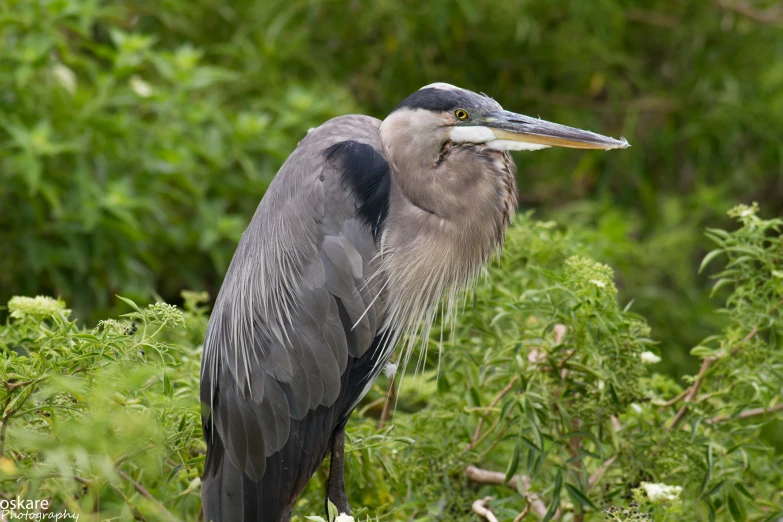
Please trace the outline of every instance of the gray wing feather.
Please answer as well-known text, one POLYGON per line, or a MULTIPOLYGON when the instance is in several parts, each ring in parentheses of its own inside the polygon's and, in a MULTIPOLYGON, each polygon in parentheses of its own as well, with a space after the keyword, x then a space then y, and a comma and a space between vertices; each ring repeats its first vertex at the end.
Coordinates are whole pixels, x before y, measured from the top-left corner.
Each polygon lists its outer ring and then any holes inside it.
MULTIPOLYGON (((371 346, 379 322, 383 302, 374 299, 368 280, 373 277, 376 251, 372 233, 356 218, 356 202, 351 192, 341 183, 339 169, 325 161, 327 148, 344 140, 361 141, 382 152, 378 130, 379 121, 368 117, 351 116, 333 119, 306 136, 279 171, 242 238, 216 302, 210 322, 203 355, 201 398, 206 407, 205 428, 220 440, 230 464, 256 481, 265 474, 266 458, 281 450, 289 439, 291 423, 320 406, 333 406, 338 400, 349 356, 360 357, 371 346), (350 342, 333 295, 339 299, 353 326, 356 342, 350 342)), ((226 495, 225 487, 241 490, 241 484, 226 481, 216 499, 226 495)), ((205 489, 211 487, 205 474, 205 489)))

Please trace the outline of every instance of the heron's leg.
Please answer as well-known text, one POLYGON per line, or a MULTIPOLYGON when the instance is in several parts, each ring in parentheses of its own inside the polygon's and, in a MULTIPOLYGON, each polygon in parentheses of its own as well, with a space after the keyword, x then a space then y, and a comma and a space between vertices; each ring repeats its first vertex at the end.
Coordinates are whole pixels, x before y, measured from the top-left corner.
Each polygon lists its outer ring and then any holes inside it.
POLYGON ((332 440, 330 469, 327 490, 327 516, 328 514, 328 501, 331 501, 337 508, 339 514, 343 514, 350 515, 350 509, 345 491, 344 475, 345 453, 344 449, 345 439, 345 424, 336 429, 333 435, 332 440))

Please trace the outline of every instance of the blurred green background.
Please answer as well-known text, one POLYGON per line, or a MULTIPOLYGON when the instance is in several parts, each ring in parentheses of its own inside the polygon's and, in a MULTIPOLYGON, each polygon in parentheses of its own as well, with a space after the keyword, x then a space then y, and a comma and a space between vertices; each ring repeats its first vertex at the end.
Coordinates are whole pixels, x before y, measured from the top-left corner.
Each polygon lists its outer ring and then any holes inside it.
POLYGON ((708 275, 696 276, 698 263, 709 247, 702 227, 726 225, 724 210, 739 202, 759 201, 769 216, 783 211, 783 11, 777 2, 758 0, 565 0, 561 1, 233 0, 100 1, 96 0, 0 0, 0 304, 13 295, 51 294, 65 298, 80 318, 92 320, 117 310, 117 293, 145 302, 155 295, 176 303, 181 289, 207 290, 214 297, 241 234, 275 172, 307 130, 336 115, 359 111, 382 118, 402 99, 425 84, 441 80, 490 94, 510 110, 629 139, 632 149, 608 154, 563 150, 516 154, 523 208, 582 231, 592 255, 616 268, 623 303, 634 300, 633 309, 648 319, 674 376, 694 371, 686 352, 723 321, 707 296, 708 275))

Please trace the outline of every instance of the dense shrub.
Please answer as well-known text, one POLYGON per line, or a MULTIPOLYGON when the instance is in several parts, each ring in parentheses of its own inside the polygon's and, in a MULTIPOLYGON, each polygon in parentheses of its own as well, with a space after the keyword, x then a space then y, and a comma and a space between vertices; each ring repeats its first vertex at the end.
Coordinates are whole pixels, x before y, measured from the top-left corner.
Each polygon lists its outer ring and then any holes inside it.
MULTIPOLYGON (((347 473, 349 495, 360 519, 474 521, 473 503, 494 496, 486 505, 501 520, 511 520, 529 508, 525 520, 693 520, 774 521, 783 515, 783 460, 759 435, 766 424, 782 415, 780 391, 783 384, 783 235, 783 220, 759 218, 757 207, 739 206, 729 214, 740 223, 735 231, 708 230, 717 248, 705 258, 703 265, 725 263, 714 284, 730 293, 723 309, 728 324, 691 351, 703 361, 699 373, 680 382, 655 371, 665 353, 632 303, 619 303, 612 269, 589 258, 587 244, 594 233, 519 216, 499 267, 491 270, 457 325, 443 325, 444 352, 440 332, 427 341, 427 364, 415 379, 413 367, 395 377, 396 400, 386 377, 377 382, 349 425, 347 473), (397 405, 392 418, 382 414, 387 399, 397 405)), ((0 496, 51 499, 54 507, 106 519, 197 520, 203 450, 198 419, 197 388, 199 354, 206 321, 203 294, 186 294, 184 311, 162 303, 143 308, 123 298, 128 314, 86 330, 71 320, 63 302, 47 298, 13 298, 9 304, 10 319, 0 330, 2 401, 0 496)), ((322 512, 324 469, 314 478, 296 510, 300 516, 322 512)))

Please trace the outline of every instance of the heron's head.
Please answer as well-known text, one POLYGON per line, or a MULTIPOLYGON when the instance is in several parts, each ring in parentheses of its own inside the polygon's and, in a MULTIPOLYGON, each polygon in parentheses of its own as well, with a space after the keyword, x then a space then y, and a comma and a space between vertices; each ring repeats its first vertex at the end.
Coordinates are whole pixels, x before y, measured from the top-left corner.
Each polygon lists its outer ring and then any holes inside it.
POLYGON ((411 144, 417 144, 418 155, 429 149, 429 156, 438 155, 443 143, 483 145, 490 149, 501 151, 514 150, 539 150, 554 146, 571 148, 608 150, 626 148, 630 144, 624 139, 619 140, 584 130, 578 129, 507 111, 490 97, 444 83, 436 83, 424 87, 407 98, 384 120, 382 131, 384 142, 393 148, 397 145, 412 149, 411 144))
POLYGON ((503 203, 494 193, 500 177, 514 166, 504 151, 515 150, 533 151, 555 146, 562 147, 609 150, 629 147, 629 142, 507 111, 490 97, 444 83, 435 83, 422 88, 401 102, 383 122, 380 131, 396 184, 411 202, 445 219, 451 214, 459 222, 484 220, 486 206, 499 205, 503 203))

